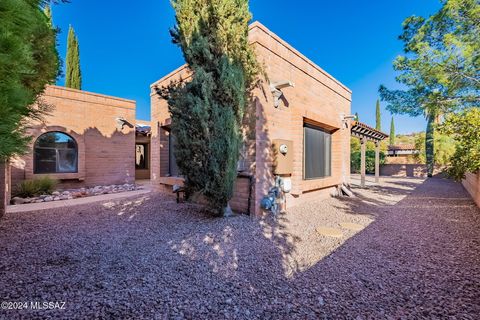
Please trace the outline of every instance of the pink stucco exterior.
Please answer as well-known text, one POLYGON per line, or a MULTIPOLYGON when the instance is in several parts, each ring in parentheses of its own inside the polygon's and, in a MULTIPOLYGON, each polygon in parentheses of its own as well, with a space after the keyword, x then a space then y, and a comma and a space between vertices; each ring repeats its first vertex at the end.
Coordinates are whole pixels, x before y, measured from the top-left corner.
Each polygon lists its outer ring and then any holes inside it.
MULTIPOLYGON (((260 23, 256 22, 250 26, 249 39, 257 54, 258 59, 265 67, 270 82, 289 81, 295 83, 295 87, 283 89, 284 97, 278 108, 275 108, 268 81, 263 81, 262 86, 253 92, 253 100, 247 113, 244 125, 247 141, 245 151, 245 174, 253 175, 254 181, 250 211, 258 215, 262 213, 259 203, 274 182, 273 165, 275 156, 272 147, 273 139, 285 139, 293 142, 293 153, 292 190, 286 197, 287 207, 309 199, 328 196, 331 188, 349 180, 350 156, 350 131, 341 116, 350 114, 351 102, 351 91, 260 23), (306 180, 303 177, 303 123, 313 124, 332 133, 332 175, 326 178, 306 180)), ((176 182, 174 178, 168 178, 168 126, 170 119, 166 101, 160 98, 154 88, 167 85, 173 81, 188 81, 189 71, 185 65, 151 85, 152 153, 152 162, 151 173, 152 185, 164 187, 176 182)), ((235 195, 230 205, 238 211, 245 211, 249 193, 247 179, 238 177, 235 195)))

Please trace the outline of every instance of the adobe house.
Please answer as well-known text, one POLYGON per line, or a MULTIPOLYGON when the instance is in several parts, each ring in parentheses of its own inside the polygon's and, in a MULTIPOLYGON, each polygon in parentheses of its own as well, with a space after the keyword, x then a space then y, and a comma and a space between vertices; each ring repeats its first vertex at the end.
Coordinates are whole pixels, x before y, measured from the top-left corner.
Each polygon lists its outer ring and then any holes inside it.
MULTIPOLYGON (((234 210, 258 215, 262 214, 261 202, 276 182, 281 181, 281 186, 285 191, 284 206, 288 207, 310 199, 316 199, 329 196, 333 190, 350 179, 350 122, 346 116, 351 114, 351 91, 345 86, 260 23, 256 22, 249 27, 249 39, 256 52, 259 62, 264 65, 269 81, 264 81, 253 93, 253 100, 247 113, 243 128, 245 140, 238 166, 238 174, 234 196, 230 204, 234 210)), ((166 102, 157 93, 156 88, 168 85, 172 82, 188 80, 189 69, 184 65, 151 85, 151 181, 152 185, 171 192, 173 184, 182 185, 182 179, 176 167, 173 153, 174 139, 170 134, 171 121, 166 102)))
POLYGON ((54 107, 53 111, 46 117, 43 123, 32 123, 28 133, 32 138, 30 147, 31 152, 20 158, 11 160, 11 184, 12 188, 24 179, 32 179, 47 175, 60 181, 60 187, 64 188, 101 185, 133 183, 135 179, 135 158, 134 147, 136 138, 135 133, 135 101, 57 86, 48 86, 40 100, 45 103, 54 107))

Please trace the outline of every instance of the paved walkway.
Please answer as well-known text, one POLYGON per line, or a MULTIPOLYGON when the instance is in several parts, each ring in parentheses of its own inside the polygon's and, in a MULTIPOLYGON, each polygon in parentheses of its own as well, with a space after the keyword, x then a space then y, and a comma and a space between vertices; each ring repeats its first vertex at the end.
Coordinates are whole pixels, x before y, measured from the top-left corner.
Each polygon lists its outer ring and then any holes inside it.
POLYGON ((366 189, 354 188, 356 199, 330 199, 306 203, 277 218, 255 219, 245 216, 223 219, 209 218, 198 205, 177 204, 172 196, 150 193, 133 198, 26 213, 8 213, 0 223, 0 300, 15 302, 65 302, 64 310, 33 310, 30 306, 24 310, 0 310, 0 318, 17 319, 30 317, 47 318, 224 319, 386 319, 441 319, 445 318, 478 319, 480 311, 480 212, 460 185, 449 180, 433 178, 428 180, 414 179, 384 179, 381 185, 366 189), (322 227, 340 229, 341 236, 321 235, 322 227))

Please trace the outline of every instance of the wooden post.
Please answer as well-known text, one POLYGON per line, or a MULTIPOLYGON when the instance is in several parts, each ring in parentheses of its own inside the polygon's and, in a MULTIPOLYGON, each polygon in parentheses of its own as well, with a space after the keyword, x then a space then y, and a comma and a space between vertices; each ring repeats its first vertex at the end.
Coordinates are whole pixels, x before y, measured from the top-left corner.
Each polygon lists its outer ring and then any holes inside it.
POLYGON ((365 187, 365 182, 366 164, 366 139, 362 137, 360 140, 361 144, 361 186, 364 187, 365 187))
POLYGON ((375 183, 379 183, 379 177, 380 153, 380 144, 377 140, 377 142, 375 142, 375 183))

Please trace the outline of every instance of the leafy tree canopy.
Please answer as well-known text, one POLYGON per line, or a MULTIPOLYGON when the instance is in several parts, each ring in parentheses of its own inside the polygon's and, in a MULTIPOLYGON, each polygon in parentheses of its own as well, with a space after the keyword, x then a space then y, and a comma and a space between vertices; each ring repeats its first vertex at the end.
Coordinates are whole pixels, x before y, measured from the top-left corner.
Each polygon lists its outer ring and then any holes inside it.
POLYGON ((476 0, 447 0, 439 12, 427 19, 415 16, 406 19, 403 25, 404 31, 400 38, 404 43, 405 55, 399 56, 394 63, 394 69, 401 73, 396 77, 397 81, 407 86, 408 90, 388 90, 382 86, 380 90, 382 98, 389 102, 388 109, 393 112, 418 116, 426 114, 443 114, 461 107, 465 107, 480 104, 480 3, 476 0))
POLYGON ((387 109, 394 113, 407 114, 411 116, 425 115, 427 119, 426 142, 426 150, 428 169, 428 174, 432 175, 434 160, 434 123, 438 121, 440 115, 470 106, 474 106, 480 104, 480 3, 476 0, 444 0, 442 9, 427 19, 421 17, 413 16, 406 19, 403 25, 404 31, 400 38, 404 43, 405 55, 399 56, 394 63, 394 69, 400 73, 396 78, 398 82, 406 86, 406 90, 389 90, 382 85, 379 90, 381 98, 388 102, 387 109))
POLYGON ((56 49, 56 31, 51 26, 48 18, 41 8, 43 1, 33 0, 1 0, 0 5, 0 118, 0 159, 5 160, 15 155, 25 153, 30 138, 25 135, 27 120, 33 118, 40 118, 48 108, 40 103, 33 105, 44 89, 46 84, 53 83, 59 72, 59 59, 56 49))
POLYGON ((459 181, 464 178, 467 172, 478 172, 480 168, 480 108, 476 107, 465 110, 457 114, 452 114, 447 117, 444 123, 440 126, 440 130, 442 133, 452 135, 456 142, 456 146, 454 154, 451 158, 451 165, 448 172, 453 178, 459 181))

